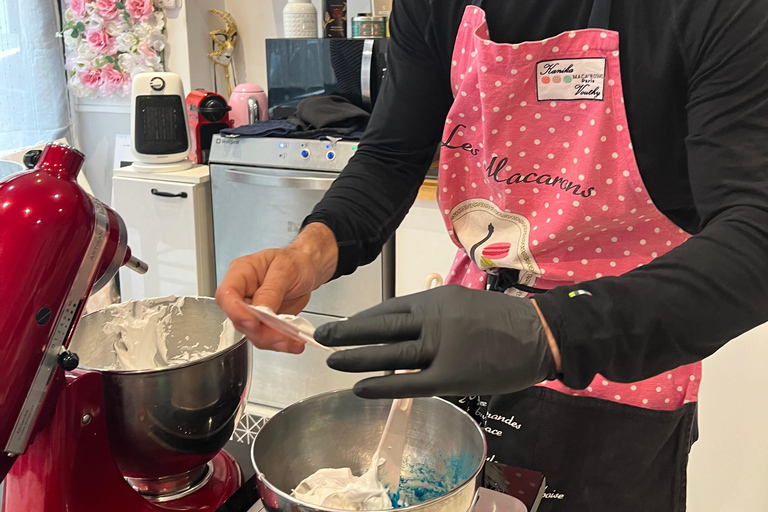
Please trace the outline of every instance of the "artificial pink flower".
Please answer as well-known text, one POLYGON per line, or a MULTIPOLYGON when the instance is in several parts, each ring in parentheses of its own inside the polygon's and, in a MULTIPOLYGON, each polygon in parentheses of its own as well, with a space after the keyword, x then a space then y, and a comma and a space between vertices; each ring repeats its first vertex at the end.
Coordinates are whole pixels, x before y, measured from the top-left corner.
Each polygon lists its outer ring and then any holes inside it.
POLYGON ((115 4, 115 0, 96 0, 95 5, 96 11, 103 19, 108 20, 112 20, 118 17, 119 14, 116 8, 115 4))
POLYGON ((149 58, 155 57, 157 54, 148 41, 144 39, 139 42, 137 46, 137 52, 145 58, 145 60, 149 58))
POLYGON ((116 44, 114 40, 107 32, 104 28, 97 30, 88 30, 86 33, 86 40, 91 48, 94 52, 107 55, 110 54, 115 53, 116 48, 116 44))
POLYGON ((79 77, 81 84, 89 88, 94 89, 98 88, 103 84, 102 70, 101 70, 92 67, 87 70, 79 73, 78 77, 79 77))
POLYGON ((73 13, 81 20, 85 17, 87 13, 86 8, 87 0, 70 0, 69 6, 73 13))
POLYGON ((153 2, 152 0, 125 0, 125 9, 131 18, 136 20, 147 21, 152 15, 154 11, 153 2))
POLYGON ((122 72, 115 70, 113 66, 106 66, 101 69, 102 83, 100 87, 101 92, 106 96, 112 96, 122 90, 126 81, 126 77, 122 72))

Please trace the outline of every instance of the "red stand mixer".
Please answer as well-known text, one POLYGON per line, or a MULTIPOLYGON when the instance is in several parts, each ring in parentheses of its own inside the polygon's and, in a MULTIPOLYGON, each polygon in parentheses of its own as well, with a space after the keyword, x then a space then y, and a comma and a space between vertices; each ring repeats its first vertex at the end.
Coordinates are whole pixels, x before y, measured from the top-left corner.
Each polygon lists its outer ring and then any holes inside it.
MULTIPOLYGON (((83 191, 75 182, 85 157, 67 145, 51 144, 45 148, 35 169, 0 180, 0 366, 0 480, 6 479, 2 512, 84 512, 109 510, 113 512, 214 511, 241 485, 240 471, 233 458, 221 450, 239 418, 247 391, 249 351, 245 340, 200 364, 194 362, 173 368, 135 372, 78 369, 78 356, 68 350, 88 295, 110 280, 122 264, 143 274, 148 267, 130 254, 125 226, 117 213, 83 191), (190 389, 179 400, 178 391, 190 389)), ((205 314, 223 315, 210 299, 199 299, 195 305, 205 314)), ((98 341, 98 319, 94 319, 92 336, 98 341)), ((87 327, 89 315, 83 318, 82 327, 87 327)))

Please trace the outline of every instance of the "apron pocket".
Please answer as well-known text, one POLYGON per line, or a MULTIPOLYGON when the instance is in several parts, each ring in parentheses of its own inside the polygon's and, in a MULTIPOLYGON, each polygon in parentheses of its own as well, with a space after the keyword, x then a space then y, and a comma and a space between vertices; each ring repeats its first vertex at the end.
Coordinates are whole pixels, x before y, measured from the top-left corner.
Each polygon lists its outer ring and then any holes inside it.
POLYGON ((543 512, 555 511, 626 512, 680 512, 685 510, 686 467, 696 404, 692 403, 673 411, 655 411, 583 396, 575 397, 541 387, 535 387, 518 393, 496 396, 490 399, 484 423, 489 451, 489 459, 543 473, 547 480, 547 491, 539 509, 543 512))

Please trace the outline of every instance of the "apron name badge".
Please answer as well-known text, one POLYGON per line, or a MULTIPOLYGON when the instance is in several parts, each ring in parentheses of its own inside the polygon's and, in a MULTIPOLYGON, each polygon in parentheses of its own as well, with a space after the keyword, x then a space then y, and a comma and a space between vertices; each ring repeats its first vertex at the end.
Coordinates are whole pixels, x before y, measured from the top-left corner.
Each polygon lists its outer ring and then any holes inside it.
POLYGON ((539 101, 560 100, 583 100, 602 101, 604 94, 605 71, 606 63, 605 58, 583 58, 579 59, 566 59, 537 62, 536 73, 537 97, 539 101))

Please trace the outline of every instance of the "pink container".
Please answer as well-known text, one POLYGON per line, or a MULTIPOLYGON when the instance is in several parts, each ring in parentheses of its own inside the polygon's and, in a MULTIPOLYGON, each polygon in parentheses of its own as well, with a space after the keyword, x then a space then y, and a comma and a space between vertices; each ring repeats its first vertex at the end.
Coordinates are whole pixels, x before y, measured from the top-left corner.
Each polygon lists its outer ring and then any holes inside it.
POLYGON ((261 86, 250 83, 244 83, 237 86, 234 90, 228 102, 232 108, 230 113, 230 117, 236 127, 250 124, 256 121, 263 121, 269 118, 267 98, 266 94, 261 86))

